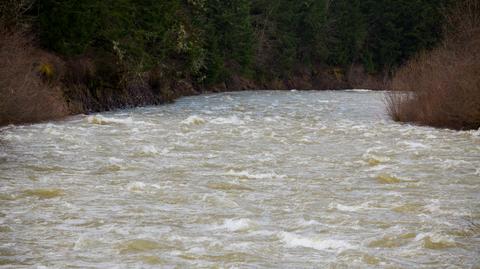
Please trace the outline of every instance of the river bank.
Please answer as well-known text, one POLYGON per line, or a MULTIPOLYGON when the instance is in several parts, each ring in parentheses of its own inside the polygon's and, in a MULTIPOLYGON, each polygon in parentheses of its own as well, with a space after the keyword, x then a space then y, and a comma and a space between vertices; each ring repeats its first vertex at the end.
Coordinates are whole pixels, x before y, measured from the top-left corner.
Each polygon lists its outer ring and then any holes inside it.
POLYGON ((265 81, 258 81, 240 76, 234 75, 223 82, 208 86, 196 84, 187 79, 172 80, 168 79, 153 83, 147 78, 137 80, 126 84, 125 88, 100 88, 92 91, 85 87, 73 87, 64 91, 64 95, 69 107, 69 111, 74 114, 107 111, 122 108, 162 104, 172 102, 181 97, 213 92, 215 93, 254 90, 338 90, 359 88, 364 89, 384 90, 389 83, 389 79, 366 74, 360 67, 353 68, 345 74, 341 71, 327 67, 319 67, 312 70, 305 69, 288 78, 265 81))
POLYGON ((29 36, 24 34, 3 32, 0 44, 0 55, 8 64, 0 66, 0 89, 2 96, 0 103, 0 125, 33 123, 61 118, 69 115, 82 114, 149 105, 157 105, 172 102, 180 97, 212 92, 240 91, 245 90, 325 90, 358 88, 385 89, 389 83, 388 77, 380 75, 371 75, 366 73, 360 65, 353 65, 346 70, 327 66, 306 67, 300 65, 290 77, 270 79, 261 81, 235 74, 231 75, 221 83, 210 85, 195 82, 189 78, 179 76, 163 69, 156 69, 132 75, 116 70, 106 70, 110 65, 100 65, 90 58, 66 58, 39 48, 29 36))
POLYGON ((446 21, 444 33, 444 40, 435 49, 421 53, 410 60, 397 71, 392 80, 392 90, 408 91, 409 95, 392 93, 387 101, 387 108, 392 119, 396 121, 412 123, 422 125, 459 130, 476 130, 480 128, 480 1, 466 0, 455 4, 450 13, 446 15, 446 21))
MULTIPOLYGON (((105 3, 96 1, 65 1, 7 0, 0 8, 0 58, 4 61, 0 66, 0 125, 30 123, 61 118, 69 115, 172 102, 179 97, 210 92, 249 90, 315 90, 361 88, 390 90, 390 80, 413 57, 438 45, 444 36, 445 13, 452 9, 451 0, 420 2, 399 1, 394 3, 373 1, 360 2, 354 5, 346 1, 311 0, 306 2, 276 1, 235 1, 231 3, 217 0, 142 2, 133 1, 105 3)), ((391 113, 394 120, 452 128, 450 123, 443 125, 422 121, 424 112, 419 110, 410 117, 409 109, 398 109, 391 113)), ((406 76, 403 80, 417 84, 415 69, 412 76, 406 76)), ((390 105, 390 110, 410 105, 398 102, 390 105)), ((414 91, 401 86, 400 91, 414 91)), ((463 128, 465 124, 461 123, 454 128, 463 128)), ((471 129, 475 123, 466 126, 471 129)))

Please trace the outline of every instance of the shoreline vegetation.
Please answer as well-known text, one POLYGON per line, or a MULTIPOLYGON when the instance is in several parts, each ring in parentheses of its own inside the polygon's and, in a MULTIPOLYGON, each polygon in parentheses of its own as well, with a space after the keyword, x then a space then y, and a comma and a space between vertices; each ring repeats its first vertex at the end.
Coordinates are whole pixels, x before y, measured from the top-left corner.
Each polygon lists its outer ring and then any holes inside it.
MULTIPOLYGON (((386 104, 394 120, 458 129, 478 128, 478 111, 453 116, 443 123, 425 120, 428 116, 418 108, 427 95, 419 92, 418 86, 425 88, 432 86, 426 83, 436 71, 420 62, 444 60, 440 56, 442 49, 450 50, 457 45, 448 45, 454 30, 445 30, 440 25, 470 27, 452 13, 444 10, 455 9, 449 0, 435 1, 392 0, 372 1, 323 0, 295 1, 240 0, 236 1, 196 0, 143 1, 139 0, 101 1, 6 0, 0 7, 0 57, 3 62, 0 66, 0 125, 36 122, 60 118, 73 114, 98 112, 115 109, 172 102, 178 97, 213 92, 268 89, 273 90, 342 89, 357 88, 407 90, 412 95, 391 94, 386 104), (457 121, 463 115, 467 120, 457 121)), ((459 64, 456 73, 437 77, 441 79, 471 77, 470 84, 461 83, 463 92, 470 97, 476 94, 478 101, 478 66, 473 60, 471 71, 458 68, 466 65, 459 64)), ((472 43, 467 43, 472 53, 463 57, 450 56, 452 63, 478 54, 478 38, 472 43)), ((457 86, 446 82, 441 85, 443 90, 456 97, 457 86)), ((432 107, 430 119, 446 108, 438 101, 437 112, 432 107)), ((473 19, 478 9, 468 7, 473 19)), ((464 0, 471 5, 476 5, 474 0, 464 0)), ((457 54, 466 49, 458 47, 457 54)))
POLYGON ((446 17, 444 40, 433 50, 421 53, 408 62, 397 71, 392 81, 392 89, 400 91, 407 91, 408 94, 393 91, 387 98, 387 108, 392 119, 402 122, 411 122, 422 125, 460 130, 480 128, 480 2, 475 0, 467 0, 456 3, 446 17))

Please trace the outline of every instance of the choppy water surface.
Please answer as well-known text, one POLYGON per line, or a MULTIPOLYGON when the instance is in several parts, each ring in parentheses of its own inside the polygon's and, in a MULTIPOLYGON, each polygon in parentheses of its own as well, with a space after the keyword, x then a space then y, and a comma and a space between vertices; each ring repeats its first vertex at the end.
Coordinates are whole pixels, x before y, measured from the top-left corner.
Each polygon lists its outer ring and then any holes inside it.
POLYGON ((383 92, 327 92, 240 92, 184 98, 171 105, 76 117, 61 122, 5 128, 0 135, 0 265, 11 268, 44 266, 48 268, 145 268, 152 267, 175 268, 315 268, 374 267, 385 268, 478 268, 480 261, 480 135, 479 131, 459 132, 398 124, 389 120, 384 111, 383 92))

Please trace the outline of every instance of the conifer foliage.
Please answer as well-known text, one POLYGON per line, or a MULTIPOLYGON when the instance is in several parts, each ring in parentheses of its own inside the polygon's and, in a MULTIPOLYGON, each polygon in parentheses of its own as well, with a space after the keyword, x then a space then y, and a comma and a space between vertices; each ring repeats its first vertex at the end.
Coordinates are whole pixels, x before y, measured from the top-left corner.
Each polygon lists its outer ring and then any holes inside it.
POLYGON ((342 68, 354 64, 362 64, 371 73, 393 70, 420 50, 433 47, 441 35, 441 9, 447 5, 447 0, 432 1, 428 0, 310 0, 295 1, 287 0, 112 0, 97 1, 91 0, 43 0, 35 2, 30 14, 33 18, 44 47, 66 56, 76 56, 84 54, 98 54, 100 58, 114 59, 111 64, 121 64, 130 71, 137 72, 163 66, 173 70, 181 76, 193 78, 202 83, 211 84, 221 81, 234 74, 259 78, 266 77, 271 78, 288 76, 296 67, 323 64, 342 68))

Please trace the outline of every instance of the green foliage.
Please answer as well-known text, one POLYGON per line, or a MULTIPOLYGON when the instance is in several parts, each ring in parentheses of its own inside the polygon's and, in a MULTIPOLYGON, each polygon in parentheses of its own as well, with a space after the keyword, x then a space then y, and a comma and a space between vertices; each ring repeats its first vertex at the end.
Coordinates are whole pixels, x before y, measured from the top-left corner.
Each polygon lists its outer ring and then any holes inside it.
POLYGON ((252 6, 253 20, 256 43, 256 64, 261 73, 267 73, 270 77, 275 76, 286 76, 299 65, 308 65, 323 61, 326 57, 327 53, 326 41, 328 37, 327 6, 326 1, 322 0, 295 1, 283 0, 274 1, 262 0, 255 0, 252 6))
POLYGON ((98 4, 94 0, 76 1, 66 1, 45 0, 36 2, 36 6, 34 10, 38 10, 37 26, 40 28, 40 37, 45 46, 51 49, 67 55, 78 54, 83 53, 87 47, 91 45, 97 32, 101 29, 101 14, 103 13, 98 4))
POLYGON ((297 68, 320 64, 342 67, 361 62, 370 73, 394 69, 420 50, 432 47, 441 37, 441 8, 450 0, 304 0, 300 1, 284 0, 112 0, 97 1, 91 0, 43 0, 37 1, 32 11, 44 46, 65 55, 93 54, 103 64, 116 65, 111 68, 100 68, 126 73, 138 73, 159 67, 168 69, 179 76, 193 78, 198 82, 211 84, 223 81, 233 74, 250 75, 254 73, 257 77, 285 77, 297 68))
POLYGON ((393 0, 367 0, 362 2, 362 9, 368 25, 368 34, 362 52, 362 58, 367 61, 369 58, 375 70, 379 70, 384 69, 389 70, 394 68, 419 51, 426 48, 431 48, 439 39, 441 35, 442 16, 441 15, 441 7, 448 2, 445 0, 434 1, 424 0, 405 0, 401 1, 393 0))
POLYGON ((299 58, 303 61, 311 62, 313 61, 324 61, 328 54, 327 42, 329 33, 328 29, 327 10, 327 1, 319 1, 311 0, 304 2, 301 10, 304 15, 301 17, 301 21, 299 27, 300 35, 299 58))
POLYGON ((354 62, 357 62, 360 56, 360 52, 365 42, 367 35, 367 31, 366 19, 361 10, 361 5, 364 0, 339 0, 332 3, 329 19, 332 24, 333 30, 329 41, 328 48, 329 53, 328 62, 333 65, 338 66, 345 66, 354 62))
POLYGON ((203 22, 203 36, 207 53, 207 59, 205 69, 207 83, 214 83, 223 80, 232 72, 247 74, 250 70, 253 57, 253 31, 250 16, 250 5, 248 0, 208 0, 205 4, 205 10, 203 22))

